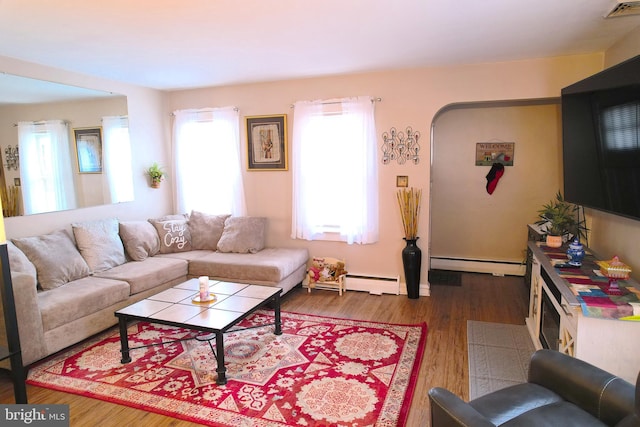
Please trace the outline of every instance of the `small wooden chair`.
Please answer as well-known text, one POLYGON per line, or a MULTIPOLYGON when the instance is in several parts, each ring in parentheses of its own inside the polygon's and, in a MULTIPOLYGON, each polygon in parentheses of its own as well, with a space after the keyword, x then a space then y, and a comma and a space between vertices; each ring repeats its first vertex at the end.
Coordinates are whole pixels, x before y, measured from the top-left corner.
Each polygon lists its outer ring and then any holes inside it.
POLYGON ((312 288, 335 290, 339 291, 341 297, 344 290, 346 291, 345 285, 346 279, 345 260, 329 257, 313 257, 311 266, 308 271, 307 278, 308 293, 310 293, 312 288))

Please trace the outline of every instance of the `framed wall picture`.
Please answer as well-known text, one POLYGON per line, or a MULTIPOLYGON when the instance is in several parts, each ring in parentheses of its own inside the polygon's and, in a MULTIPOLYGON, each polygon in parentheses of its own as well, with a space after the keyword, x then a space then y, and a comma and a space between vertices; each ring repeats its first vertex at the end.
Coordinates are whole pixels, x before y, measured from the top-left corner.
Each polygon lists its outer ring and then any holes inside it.
POLYGON ((102 130, 100 126, 93 128, 78 128, 74 129, 78 167, 79 173, 102 173, 103 164, 102 159, 102 130))
POLYGON ((481 143, 476 143, 476 166, 491 166, 495 163, 500 163, 506 166, 513 166, 514 162, 514 154, 515 142, 483 142, 481 143))
POLYGON ((286 115, 275 115, 271 116, 250 116, 246 117, 248 160, 248 170, 287 170, 288 166, 287 161, 287 130, 286 115))

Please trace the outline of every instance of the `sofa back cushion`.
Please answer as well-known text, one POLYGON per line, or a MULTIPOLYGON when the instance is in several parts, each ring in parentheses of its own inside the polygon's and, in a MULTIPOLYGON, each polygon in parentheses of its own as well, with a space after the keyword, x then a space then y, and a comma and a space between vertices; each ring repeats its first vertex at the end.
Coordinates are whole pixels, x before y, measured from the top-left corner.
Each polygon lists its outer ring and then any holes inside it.
POLYGON ((24 273, 35 277, 37 273, 35 266, 20 249, 15 246, 11 241, 7 241, 8 257, 9 257, 10 269, 12 273, 24 273))
POLYGON ((160 240, 157 232, 154 226, 148 221, 121 221, 119 224, 119 233, 123 243, 126 252, 131 259, 135 261, 142 261, 148 257, 156 255, 160 249, 160 240))
POLYGON ((228 253, 228 252, 239 253, 256 253, 264 248, 266 222, 266 218, 262 217, 228 217, 225 221, 224 230, 217 246, 218 251, 228 253))
POLYGON ((48 290, 61 286, 69 282, 89 275, 89 267, 78 250, 70 233, 65 230, 59 230, 48 234, 37 236, 12 239, 13 243, 23 252, 36 267, 38 282, 42 289, 48 290))
POLYGON ((150 220, 149 221, 155 228, 160 240, 160 248, 159 253, 164 254, 169 253, 184 252, 192 250, 191 239, 191 235, 189 231, 188 222, 187 218, 182 219, 150 220))
POLYGON ((122 264, 126 261, 125 257, 123 244, 120 238, 118 220, 114 218, 71 224, 78 249, 89 267, 91 272, 98 272, 106 270, 122 264))
POLYGON ((189 217, 188 225, 192 241, 192 249, 197 250, 211 250, 215 251, 224 229, 225 221, 230 215, 212 215, 196 211, 192 211, 189 217))

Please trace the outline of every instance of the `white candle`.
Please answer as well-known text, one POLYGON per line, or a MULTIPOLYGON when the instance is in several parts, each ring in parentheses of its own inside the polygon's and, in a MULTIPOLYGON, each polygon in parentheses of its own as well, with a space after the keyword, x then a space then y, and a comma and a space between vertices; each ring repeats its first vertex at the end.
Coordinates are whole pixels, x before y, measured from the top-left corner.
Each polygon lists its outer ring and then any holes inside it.
POLYGON ((203 301, 207 300, 209 297, 209 277, 207 276, 200 276, 199 279, 199 292, 200 300, 203 301))

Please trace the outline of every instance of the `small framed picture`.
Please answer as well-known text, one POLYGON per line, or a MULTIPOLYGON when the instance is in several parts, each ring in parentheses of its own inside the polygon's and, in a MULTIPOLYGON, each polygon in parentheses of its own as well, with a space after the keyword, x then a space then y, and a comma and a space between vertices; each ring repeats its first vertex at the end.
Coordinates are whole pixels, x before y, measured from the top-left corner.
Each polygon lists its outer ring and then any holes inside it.
POLYGON ((396 179, 396 187, 408 187, 408 176, 397 176, 396 179))
POLYGON ((286 115, 276 115, 272 116, 252 116, 246 117, 248 160, 248 170, 287 170, 287 130, 286 115))
POLYGON ((93 128, 78 128, 74 129, 78 167, 79 173, 102 173, 102 130, 100 126, 93 128))

